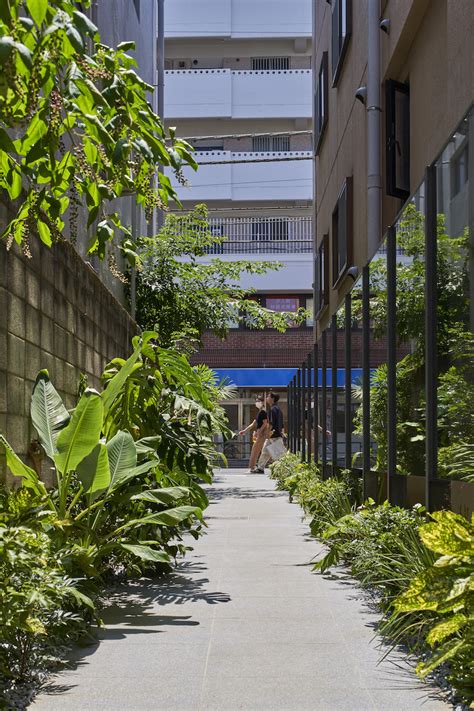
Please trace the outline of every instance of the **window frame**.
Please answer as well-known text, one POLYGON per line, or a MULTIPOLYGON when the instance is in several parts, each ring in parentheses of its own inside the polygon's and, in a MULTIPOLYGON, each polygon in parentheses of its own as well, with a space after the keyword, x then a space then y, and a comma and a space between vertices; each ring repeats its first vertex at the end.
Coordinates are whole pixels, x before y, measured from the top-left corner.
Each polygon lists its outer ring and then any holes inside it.
POLYGON ((332 70, 332 87, 336 86, 341 73, 344 60, 352 33, 352 17, 353 13, 352 0, 332 0, 331 25, 331 48, 332 70), (344 8, 344 12, 346 21, 345 35, 342 34, 342 26, 341 19, 343 15, 342 11, 344 8), (335 46, 335 25, 337 25, 337 55, 336 57, 335 46))
POLYGON ((317 253, 315 263, 315 282, 314 305, 314 321, 318 320, 327 308, 329 304, 329 271, 328 267, 329 245, 329 234, 325 233, 317 249, 317 253))
POLYGON ((386 124, 386 191, 387 195, 401 199, 405 201, 411 196, 410 185, 405 189, 397 185, 397 147, 398 143, 396 139, 397 125, 396 96, 397 92, 407 97, 405 120, 408 126, 408 134, 405 147, 405 154, 404 158, 407 162, 408 174, 408 183, 410 183, 410 92, 408 83, 402 83, 391 79, 385 80, 385 102, 386 124))
POLYGON ((322 56, 318 76, 318 80, 315 95, 315 131, 316 143, 315 152, 318 156, 319 151, 328 121, 328 100, 329 96, 328 85, 329 80, 328 69, 328 52, 324 51, 322 56))
POLYGON ((334 209, 332 215, 332 288, 337 288, 346 276, 347 272, 352 265, 353 251, 353 181, 352 177, 346 177, 340 192, 334 209), (344 261, 340 266, 340 245, 339 243, 341 210, 345 210, 344 218, 345 226, 345 257, 344 261))

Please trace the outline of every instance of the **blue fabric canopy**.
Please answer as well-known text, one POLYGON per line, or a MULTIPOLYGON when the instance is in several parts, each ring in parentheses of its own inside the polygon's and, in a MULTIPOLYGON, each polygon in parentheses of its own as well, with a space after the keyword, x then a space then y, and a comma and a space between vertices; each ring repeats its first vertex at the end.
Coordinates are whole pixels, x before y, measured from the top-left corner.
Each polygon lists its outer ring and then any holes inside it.
MULTIPOLYGON (((238 368, 232 369, 214 369, 218 377, 237 387, 258 388, 286 388, 297 372, 297 368, 238 368)), ((362 379, 362 368, 351 368, 351 383, 354 384, 360 383, 362 379)), ((337 387, 345 387, 345 368, 337 368, 337 387)), ((327 368, 327 386, 332 387, 332 368, 327 368)), ((318 369, 318 385, 322 386, 322 369, 318 369)), ((312 371, 312 385, 314 382, 314 375, 312 371)))

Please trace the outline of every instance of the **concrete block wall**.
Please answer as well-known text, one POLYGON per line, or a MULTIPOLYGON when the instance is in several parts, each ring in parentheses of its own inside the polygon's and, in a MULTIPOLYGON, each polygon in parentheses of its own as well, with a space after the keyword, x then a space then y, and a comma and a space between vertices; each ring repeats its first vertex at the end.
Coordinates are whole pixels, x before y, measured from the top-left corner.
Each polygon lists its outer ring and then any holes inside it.
MULTIPOLYGON (((0 243, 0 429, 17 453, 26 458, 32 440, 35 436, 29 417, 30 395, 39 369, 47 368, 53 382, 69 408, 74 406, 81 372, 87 375, 90 386, 100 387, 100 375, 105 365, 112 357, 128 355, 136 326, 128 313, 104 285, 92 268, 86 264, 69 243, 58 244, 49 250, 35 238, 30 245, 32 257, 26 258, 16 246, 7 252, 4 243, 0 243)), ((0 482, 5 476, 4 455, 0 452, 0 482)))

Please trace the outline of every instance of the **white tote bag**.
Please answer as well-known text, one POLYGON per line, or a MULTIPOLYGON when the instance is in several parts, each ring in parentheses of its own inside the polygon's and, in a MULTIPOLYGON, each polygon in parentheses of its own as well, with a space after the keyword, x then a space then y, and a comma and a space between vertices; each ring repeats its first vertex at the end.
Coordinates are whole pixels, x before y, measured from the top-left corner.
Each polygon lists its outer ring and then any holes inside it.
POLYGON ((266 450, 274 461, 276 461, 282 457, 287 451, 284 445, 282 438, 278 438, 269 441, 271 442, 266 446, 266 450))

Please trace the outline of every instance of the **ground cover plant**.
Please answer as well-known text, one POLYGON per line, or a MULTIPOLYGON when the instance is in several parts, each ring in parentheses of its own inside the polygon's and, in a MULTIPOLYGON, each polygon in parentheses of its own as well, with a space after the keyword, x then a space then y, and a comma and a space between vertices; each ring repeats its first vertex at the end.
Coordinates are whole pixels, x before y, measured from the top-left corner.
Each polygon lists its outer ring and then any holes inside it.
POLYGON ((327 545, 326 553, 315 563, 314 570, 325 572, 338 563, 345 564, 364 588, 373 594, 383 615, 379 631, 394 643, 402 643, 422 659, 416 669, 422 678, 443 664, 443 671, 460 699, 474 707, 474 676, 472 664, 474 653, 474 524, 447 510, 428 515, 421 505, 408 510, 384 503, 378 506, 371 500, 360 504, 359 492, 347 475, 322 480, 318 468, 301 462, 300 456, 288 454, 272 466, 272 475, 280 489, 288 490, 291 498, 299 502, 308 516, 312 533, 327 545))
POLYGON ((20 484, 20 490, 5 491, 0 498, 0 628, 1 632, 0 663, 7 688, 28 678, 39 658, 60 641, 71 641, 84 632, 97 615, 94 607, 95 593, 116 575, 127 576, 162 572, 189 549, 185 534, 198 538, 203 531, 203 509, 209 504, 202 483, 210 482, 216 457, 212 438, 216 433, 227 434, 225 415, 218 401, 226 394, 207 372, 192 368, 184 356, 157 346, 157 333, 150 332, 134 339, 134 351, 128 359, 114 359, 104 371, 102 393, 84 386, 75 408, 68 413, 46 370, 39 372, 31 399, 31 416, 44 457, 43 465, 54 474, 54 485, 46 487, 40 472, 24 463, 0 434, 0 447, 5 451, 8 468, 20 484))

